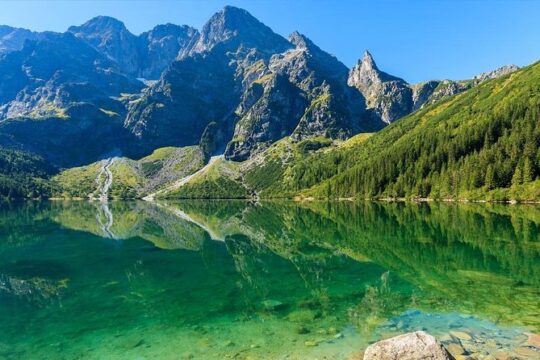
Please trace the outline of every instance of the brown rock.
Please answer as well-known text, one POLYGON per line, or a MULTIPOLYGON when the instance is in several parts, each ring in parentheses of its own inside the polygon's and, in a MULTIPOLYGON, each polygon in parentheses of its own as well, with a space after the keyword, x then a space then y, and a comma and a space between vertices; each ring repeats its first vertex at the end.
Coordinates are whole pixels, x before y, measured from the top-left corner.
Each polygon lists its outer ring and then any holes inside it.
POLYGON ((364 360, 451 360, 453 358, 439 342, 432 336, 422 331, 409 333, 375 343, 369 346, 365 351, 364 360))
POLYGON ((540 335, 538 334, 528 333, 524 334, 528 336, 527 345, 529 345, 537 348, 540 349, 540 335))
POLYGON ((493 354, 496 359, 499 360, 511 360, 512 358, 507 352, 503 351, 499 351, 493 354))
POLYGON ((455 356, 464 354, 465 352, 464 348, 459 344, 457 343, 451 343, 446 346, 447 351, 448 350, 455 358, 455 356))
POLYGON ((461 340, 469 341, 472 340, 472 336, 465 332, 459 331, 450 331, 450 335, 461 340))
POLYGON ((513 350, 517 355, 521 356, 528 357, 536 357, 540 356, 540 352, 536 351, 531 348, 523 346, 521 347, 516 348, 513 350))

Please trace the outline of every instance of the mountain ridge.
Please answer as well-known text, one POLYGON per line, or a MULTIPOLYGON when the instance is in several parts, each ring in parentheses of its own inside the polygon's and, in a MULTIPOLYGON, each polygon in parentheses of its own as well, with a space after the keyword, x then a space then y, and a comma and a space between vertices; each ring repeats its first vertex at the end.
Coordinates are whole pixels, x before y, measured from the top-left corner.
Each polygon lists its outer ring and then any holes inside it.
POLYGON ((226 161, 251 162, 284 138, 289 139, 292 147, 313 149, 344 141, 358 134, 375 132, 407 115, 490 80, 516 71, 517 67, 508 66, 481 74, 467 81, 436 80, 413 85, 379 69, 370 51, 350 70, 334 56, 324 51, 306 36, 295 31, 286 38, 276 33, 245 10, 228 6, 212 16, 201 30, 172 24, 159 25, 138 35, 131 33, 120 20, 105 16, 94 17, 81 25, 71 27, 64 33, 36 33, 0 26, 0 146, 17 149, 45 159, 55 167, 62 168, 91 164, 115 153, 134 160, 143 158, 160 148, 198 146, 206 162, 213 155, 223 154, 226 161))

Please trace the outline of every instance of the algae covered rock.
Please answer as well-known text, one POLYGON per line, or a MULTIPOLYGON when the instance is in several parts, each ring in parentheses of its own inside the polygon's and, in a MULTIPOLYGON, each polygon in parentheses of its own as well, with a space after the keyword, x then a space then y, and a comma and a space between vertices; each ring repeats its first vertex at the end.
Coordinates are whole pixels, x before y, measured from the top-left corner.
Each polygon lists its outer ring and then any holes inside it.
POLYGON ((416 331, 418 332, 408 333, 372 344, 366 350, 364 356, 364 360, 449 360, 454 359, 434 337, 422 331, 416 331))

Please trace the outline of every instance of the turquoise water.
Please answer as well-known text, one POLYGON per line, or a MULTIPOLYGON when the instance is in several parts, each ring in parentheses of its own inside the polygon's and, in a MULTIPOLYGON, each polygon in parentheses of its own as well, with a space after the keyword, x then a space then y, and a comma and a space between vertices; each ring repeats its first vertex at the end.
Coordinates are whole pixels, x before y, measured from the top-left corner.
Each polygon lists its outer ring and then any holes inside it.
POLYGON ((112 202, 107 205, 83 202, 44 202, 5 204, 0 207, 0 359, 357 359, 370 342, 409 331, 426 329, 446 344, 459 343, 467 353, 480 357, 502 351, 520 358, 539 358, 540 350, 527 341, 529 333, 540 333, 540 207, 530 206, 455 204, 303 203, 277 202, 257 204, 227 201, 178 203, 112 202))

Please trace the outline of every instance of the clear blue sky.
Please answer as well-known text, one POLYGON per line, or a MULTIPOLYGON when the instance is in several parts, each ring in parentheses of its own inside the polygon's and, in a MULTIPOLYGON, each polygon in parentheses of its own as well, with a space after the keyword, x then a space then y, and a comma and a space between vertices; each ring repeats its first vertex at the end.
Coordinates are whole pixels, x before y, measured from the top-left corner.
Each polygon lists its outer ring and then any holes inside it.
POLYGON ((406 0, 398 1, 374 0, 370 1, 352 0, 200 0, 154 1, 104 0, 92 1, 80 0, 68 1, 26 0, 10 1, 0 0, 0 24, 29 28, 35 30, 65 31, 70 25, 79 25, 95 15, 110 15, 122 20, 131 31, 138 34, 158 24, 167 22, 191 25, 199 29, 211 15, 227 4, 245 8, 279 34, 286 36, 296 29, 305 34, 323 49, 335 55, 348 66, 354 65, 365 49, 369 49, 381 69, 412 82, 441 78, 460 79, 468 78, 478 73, 511 63, 522 66, 540 59, 540 1, 532 0, 468 0, 406 0))

